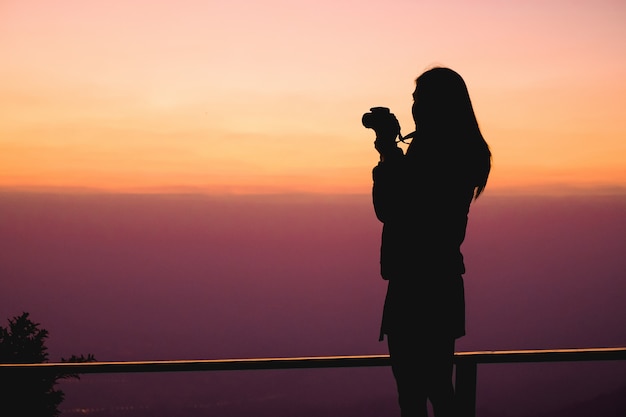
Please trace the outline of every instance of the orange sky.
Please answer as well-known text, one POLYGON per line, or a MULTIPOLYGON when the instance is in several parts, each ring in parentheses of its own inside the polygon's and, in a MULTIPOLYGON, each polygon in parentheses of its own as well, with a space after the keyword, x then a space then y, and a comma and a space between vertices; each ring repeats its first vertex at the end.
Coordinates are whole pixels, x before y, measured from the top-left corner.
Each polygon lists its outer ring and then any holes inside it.
POLYGON ((455 1, 449 2, 408 0, 374 1, 310 0, 152 1, 5 1, 0 6, 0 187, 62 187, 103 189, 112 191, 185 190, 216 192, 370 192, 370 169, 377 161, 372 132, 361 127, 360 115, 374 105, 390 106, 408 132, 413 130, 410 110, 413 81, 425 68, 437 64, 453 67, 466 79, 483 132, 495 155, 490 188, 503 191, 530 188, 558 190, 626 187, 626 49, 626 4, 621 1, 455 1))

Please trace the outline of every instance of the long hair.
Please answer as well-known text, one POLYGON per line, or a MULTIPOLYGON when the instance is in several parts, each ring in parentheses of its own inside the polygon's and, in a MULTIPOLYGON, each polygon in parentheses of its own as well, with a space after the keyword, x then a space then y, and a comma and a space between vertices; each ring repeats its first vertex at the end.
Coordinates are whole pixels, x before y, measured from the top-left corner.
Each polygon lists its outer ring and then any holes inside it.
POLYGON ((413 115, 417 128, 417 136, 413 142, 417 142, 419 147, 438 153, 437 159, 448 158, 457 164, 457 168, 463 170, 463 176, 470 181, 475 190, 474 199, 478 198, 485 188, 491 167, 491 153, 488 145, 482 135, 475 115, 466 84, 459 74, 449 68, 437 67, 424 72, 416 80, 416 89, 414 95, 413 115))

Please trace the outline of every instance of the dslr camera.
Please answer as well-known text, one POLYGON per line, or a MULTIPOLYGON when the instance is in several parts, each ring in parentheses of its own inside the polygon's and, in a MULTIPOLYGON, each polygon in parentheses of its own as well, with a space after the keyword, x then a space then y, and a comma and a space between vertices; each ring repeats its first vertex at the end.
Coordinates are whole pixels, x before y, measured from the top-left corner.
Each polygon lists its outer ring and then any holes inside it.
POLYGON ((415 131, 403 137, 400 132, 400 126, 398 121, 394 114, 390 112, 390 109, 385 107, 372 107, 369 113, 365 113, 362 117, 362 123, 364 127, 373 129, 377 135, 387 133, 393 133, 394 138, 396 135, 400 141, 404 143, 406 139, 411 139, 416 135, 417 131, 415 131))
POLYGON ((397 122, 394 115, 391 113, 389 108, 383 107, 372 107, 369 113, 365 113, 362 117, 362 123, 364 127, 374 129, 376 132, 392 128, 397 122))
POLYGON ((385 137, 393 138, 398 137, 402 139, 400 132, 400 126, 398 121, 394 114, 391 113, 389 108, 383 107, 372 107, 369 113, 365 113, 362 117, 362 123, 364 127, 373 129, 376 132, 377 136, 381 135, 385 137))

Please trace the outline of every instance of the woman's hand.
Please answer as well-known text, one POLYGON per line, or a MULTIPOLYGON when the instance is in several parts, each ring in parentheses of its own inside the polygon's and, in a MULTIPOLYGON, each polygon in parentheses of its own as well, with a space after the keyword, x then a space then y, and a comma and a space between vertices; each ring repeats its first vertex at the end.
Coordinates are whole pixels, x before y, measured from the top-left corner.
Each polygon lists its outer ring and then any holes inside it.
POLYGON ((403 156, 402 149, 398 147, 394 137, 390 139, 388 137, 382 138, 377 137, 374 143, 375 149, 379 152, 381 161, 389 160, 395 158, 403 156))

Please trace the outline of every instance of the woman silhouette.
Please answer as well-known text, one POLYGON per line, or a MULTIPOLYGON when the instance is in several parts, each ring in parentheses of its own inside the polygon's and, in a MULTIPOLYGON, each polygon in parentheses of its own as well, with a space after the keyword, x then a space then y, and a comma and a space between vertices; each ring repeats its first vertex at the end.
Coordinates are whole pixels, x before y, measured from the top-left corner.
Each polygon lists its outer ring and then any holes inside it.
POLYGON ((431 402, 436 417, 454 416, 452 375, 455 340, 465 334, 465 310, 463 276, 465 269, 460 247, 465 235, 470 203, 480 195, 485 187, 491 166, 491 152, 480 131, 465 83, 460 75, 450 69, 438 67, 428 70, 417 78, 412 110, 416 131, 405 155, 395 142, 400 130, 398 122, 392 114, 381 127, 375 127, 376 135, 375 147, 380 153, 380 161, 373 171, 373 201, 376 215, 383 224, 380 261, 382 278, 389 281, 381 329, 381 341, 386 334, 402 417, 427 416, 427 399, 431 402))

